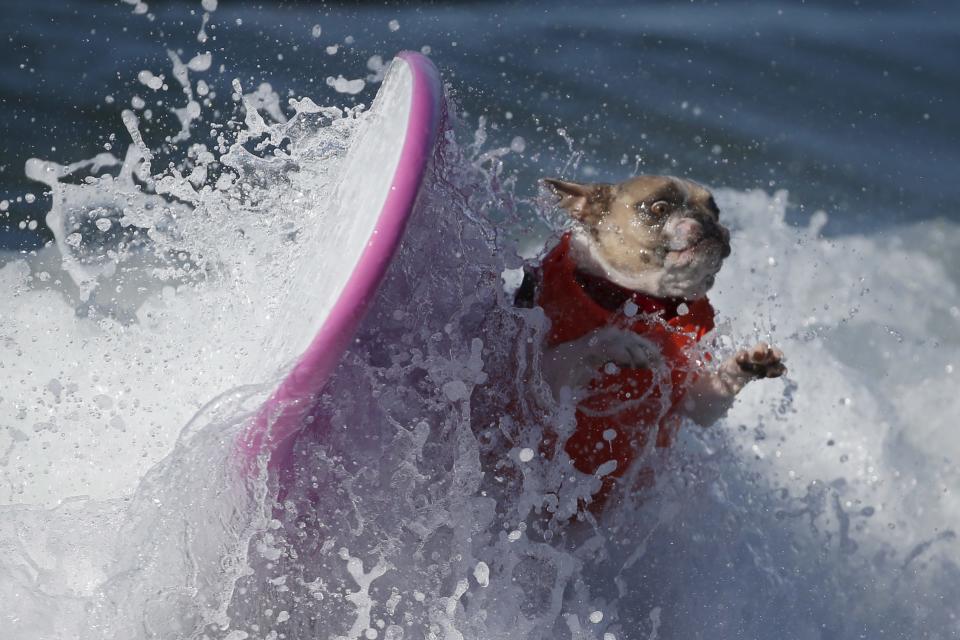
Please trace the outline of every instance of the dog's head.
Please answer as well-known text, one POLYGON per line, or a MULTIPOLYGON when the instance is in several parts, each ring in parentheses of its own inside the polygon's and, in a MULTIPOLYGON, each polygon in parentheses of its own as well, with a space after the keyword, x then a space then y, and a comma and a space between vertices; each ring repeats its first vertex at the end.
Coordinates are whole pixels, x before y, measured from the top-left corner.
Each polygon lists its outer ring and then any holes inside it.
POLYGON ((654 296, 693 299, 703 296, 712 285, 724 258, 730 254, 729 232, 719 221, 719 210, 709 190, 693 181, 668 176, 639 176, 617 184, 580 184, 547 178, 544 182, 562 197, 559 203, 579 224, 580 231, 576 236, 586 253, 577 257, 585 267, 622 286, 654 296))

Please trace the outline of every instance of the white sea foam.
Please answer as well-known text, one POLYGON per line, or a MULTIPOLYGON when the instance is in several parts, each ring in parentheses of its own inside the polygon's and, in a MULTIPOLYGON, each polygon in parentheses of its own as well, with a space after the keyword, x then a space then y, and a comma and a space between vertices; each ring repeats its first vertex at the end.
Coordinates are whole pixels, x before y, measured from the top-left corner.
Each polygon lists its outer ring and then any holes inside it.
POLYGON ((215 156, 202 145, 193 145, 181 166, 150 176, 147 150, 132 112, 123 115, 134 142, 123 161, 108 154, 67 166, 31 159, 26 173, 52 188, 52 206, 46 220, 56 239, 53 246, 25 259, 11 256, 0 270, 0 286, 9 304, 0 311, 4 430, 0 432, 2 517, 0 583, 12 606, 4 612, 4 625, 19 637, 137 637, 135 627, 158 630, 163 638, 203 619, 213 620, 228 601, 233 577, 245 565, 228 558, 244 553, 260 502, 228 464, 229 441, 292 355, 256 346, 276 343, 273 319, 289 290, 273 285, 286 281, 301 242, 308 242, 325 211, 331 186, 359 112, 319 108, 308 100, 292 103, 293 118, 267 126, 256 110, 278 111, 275 95, 266 84, 245 99, 249 125, 215 156), (269 137, 276 135, 290 146, 286 159, 273 155, 269 137), (150 595, 163 587, 188 589, 189 596, 150 595), (215 158, 226 171, 207 174, 215 158), (265 132, 268 140, 247 144, 265 132))

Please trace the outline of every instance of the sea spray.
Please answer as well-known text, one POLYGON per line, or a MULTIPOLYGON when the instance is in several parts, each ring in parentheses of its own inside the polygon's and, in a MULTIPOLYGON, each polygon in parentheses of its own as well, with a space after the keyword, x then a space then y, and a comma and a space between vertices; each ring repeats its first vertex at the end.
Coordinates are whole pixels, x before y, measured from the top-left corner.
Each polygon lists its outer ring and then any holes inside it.
MULTIPOLYGON (((292 116, 270 126, 248 114, 257 131, 223 129, 219 151, 194 144, 181 162, 151 176, 146 146, 129 111, 123 115, 134 142, 123 161, 109 154, 69 165, 31 159, 27 175, 49 185, 53 201, 47 218, 55 243, 28 261, 13 259, 0 270, 6 300, 14 303, 3 310, 2 361, 10 376, 0 403, 11 420, 3 446, 4 501, 38 506, 4 507, 4 520, 17 524, 2 531, 4 590, 12 603, 4 623, 21 637, 178 637, 209 621, 220 621, 236 576, 243 571, 249 536, 269 525, 258 513, 265 501, 266 481, 251 483, 232 468, 228 452, 250 412, 260 404, 294 354, 262 347, 275 341, 272 319, 288 290, 276 284, 286 281, 300 242, 308 242, 325 212, 329 191, 362 109, 319 108, 306 98, 291 105, 292 116), (274 153, 271 139, 287 144, 286 160, 274 153), (45 538, 29 534, 40 527, 51 530, 45 538), (70 505, 44 509, 66 499, 70 505)), ((245 105, 271 111, 266 85, 245 105)))

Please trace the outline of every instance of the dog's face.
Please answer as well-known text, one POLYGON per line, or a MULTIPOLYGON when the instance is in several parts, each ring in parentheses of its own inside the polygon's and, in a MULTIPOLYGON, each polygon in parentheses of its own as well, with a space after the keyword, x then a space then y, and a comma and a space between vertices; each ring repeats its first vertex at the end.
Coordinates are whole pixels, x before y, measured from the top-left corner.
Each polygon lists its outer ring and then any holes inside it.
POLYGON ((601 275, 622 286, 658 297, 676 297, 690 299, 701 298, 712 285, 724 258, 730 254, 729 232, 719 221, 719 210, 710 192, 702 186, 691 181, 668 176, 639 176, 618 184, 580 184, 551 179, 544 180, 561 198, 560 204, 583 228, 578 237, 585 239, 589 255, 582 257, 592 263, 584 267, 602 271, 601 275))

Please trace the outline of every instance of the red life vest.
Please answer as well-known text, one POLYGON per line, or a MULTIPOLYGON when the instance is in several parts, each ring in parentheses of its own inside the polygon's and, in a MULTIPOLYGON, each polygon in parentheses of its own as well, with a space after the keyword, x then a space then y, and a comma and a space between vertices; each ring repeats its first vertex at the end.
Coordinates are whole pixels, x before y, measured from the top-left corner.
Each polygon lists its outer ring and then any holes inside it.
POLYGON ((612 479, 623 475, 656 430, 656 447, 670 446, 673 431, 679 422, 675 414, 696 374, 707 354, 697 357, 692 348, 714 325, 714 310, 706 298, 691 300, 654 298, 580 271, 570 254, 571 236, 568 232, 543 260, 537 301, 552 323, 547 342, 550 347, 576 339, 600 327, 615 326, 637 333, 655 345, 662 355, 665 365, 648 369, 621 368, 613 373, 601 371, 588 386, 586 395, 577 406, 575 431, 566 442, 565 449, 577 469, 588 474, 595 474, 600 466, 614 459, 617 468, 605 477, 604 495, 609 491, 612 479), (628 300, 637 307, 630 318, 624 308, 628 300))

